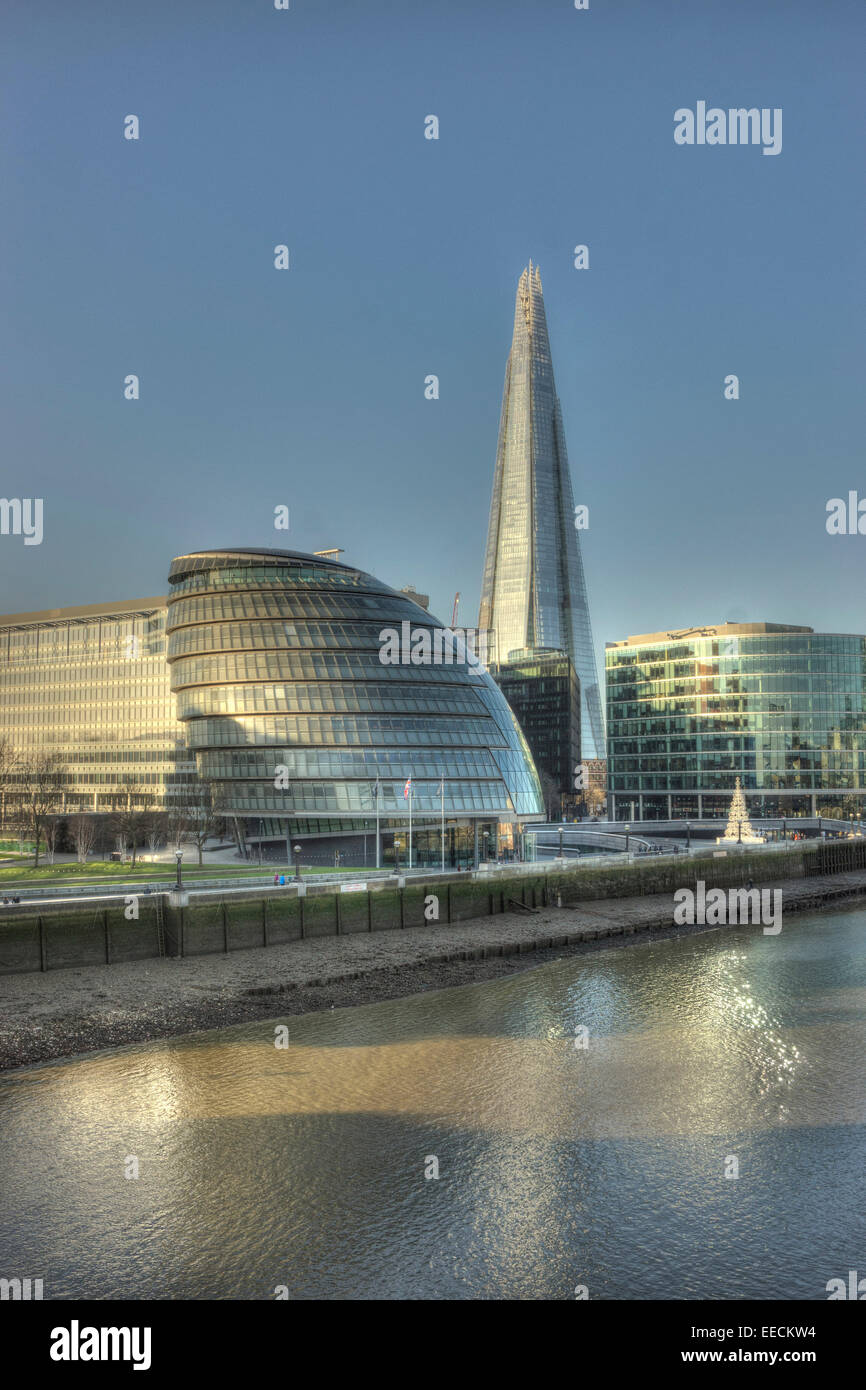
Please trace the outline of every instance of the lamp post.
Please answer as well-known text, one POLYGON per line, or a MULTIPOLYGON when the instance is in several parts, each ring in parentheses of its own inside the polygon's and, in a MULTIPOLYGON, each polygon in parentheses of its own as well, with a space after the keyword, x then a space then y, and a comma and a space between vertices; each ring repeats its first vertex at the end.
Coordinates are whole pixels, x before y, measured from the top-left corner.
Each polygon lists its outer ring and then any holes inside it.
POLYGON ((738 819, 738 844, 742 844, 742 821, 738 819))
POLYGON ((485 830, 483 833, 484 847, 484 859, 485 863, 489 862, 489 831, 485 830))
POLYGON ((783 835, 783 842, 787 845, 787 836, 786 817, 783 817, 782 833, 783 835))
POLYGON ((399 875, 399 854, 400 842, 399 838, 395 836, 394 839, 395 863, 395 873, 399 875))
POLYGON ((380 788, 378 771, 376 781, 373 787, 373 797, 375 802, 376 816, 376 869, 380 869, 380 788))
POLYGON ((561 825, 558 830, 559 838, 559 858, 561 862, 563 855, 563 834, 564 826, 561 825))
POLYGON ((293 847, 293 851, 295 858, 295 881, 299 883, 301 882, 300 858, 302 848, 300 844, 295 844, 293 847))
POLYGON ((625 833, 625 851, 628 856, 629 850, 629 840, 630 824, 626 824, 624 827, 625 833))
POLYGON ((182 873, 181 866, 183 855, 183 850, 175 850, 176 866, 176 882, 175 889, 178 893, 182 892, 182 873))
POLYGON ((690 852, 691 842, 691 829, 690 822, 686 822, 687 842, 687 852, 690 852))

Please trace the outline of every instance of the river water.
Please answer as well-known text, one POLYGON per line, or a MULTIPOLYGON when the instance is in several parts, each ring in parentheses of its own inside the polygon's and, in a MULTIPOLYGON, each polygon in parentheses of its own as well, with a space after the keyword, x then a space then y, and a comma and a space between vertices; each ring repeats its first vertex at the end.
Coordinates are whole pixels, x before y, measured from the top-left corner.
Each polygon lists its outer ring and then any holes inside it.
POLYGON ((826 1298, 826 1281, 866 1267, 866 910, 854 909, 789 919, 778 937, 738 928, 573 957, 503 979, 375 1005, 286 1019, 290 1045, 275 1047, 275 1020, 47 1064, 0 1078, 0 1276, 44 1278, 44 1298, 274 1298, 279 1287, 291 1298, 571 1298, 583 1286, 591 1299, 826 1298))

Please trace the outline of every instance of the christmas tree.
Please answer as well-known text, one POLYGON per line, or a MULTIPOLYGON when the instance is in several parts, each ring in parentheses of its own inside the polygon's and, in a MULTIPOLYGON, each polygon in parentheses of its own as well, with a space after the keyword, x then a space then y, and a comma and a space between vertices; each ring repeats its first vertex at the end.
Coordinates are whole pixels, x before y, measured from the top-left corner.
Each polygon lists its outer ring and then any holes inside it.
POLYGON ((739 777, 737 777, 729 813, 728 823, 722 842, 740 841, 745 842, 762 842, 764 838, 754 833, 749 820, 746 802, 739 777))

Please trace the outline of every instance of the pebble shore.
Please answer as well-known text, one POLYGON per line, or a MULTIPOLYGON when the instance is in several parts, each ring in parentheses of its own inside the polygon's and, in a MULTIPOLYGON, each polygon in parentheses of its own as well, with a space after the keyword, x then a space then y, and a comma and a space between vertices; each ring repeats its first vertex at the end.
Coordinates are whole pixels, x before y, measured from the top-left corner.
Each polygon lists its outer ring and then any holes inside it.
MULTIPOLYGON (((594 902, 486 917, 455 924, 306 940, 269 948, 203 956, 0 976, 0 1071, 122 1045, 222 1027, 277 1015, 298 1014, 380 1001, 498 977, 566 956, 711 930, 760 931, 760 927, 673 926, 671 894, 594 902)), ((866 895, 866 871, 816 878, 785 880, 762 886, 782 890, 784 913, 855 903, 866 895)))

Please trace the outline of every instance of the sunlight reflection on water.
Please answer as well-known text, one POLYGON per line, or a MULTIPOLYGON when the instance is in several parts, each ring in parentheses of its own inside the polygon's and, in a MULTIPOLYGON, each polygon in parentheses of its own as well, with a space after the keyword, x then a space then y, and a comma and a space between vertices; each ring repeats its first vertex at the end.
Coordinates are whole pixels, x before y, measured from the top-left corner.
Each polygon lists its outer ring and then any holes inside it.
POLYGON ((862 1249, 866 1010, 866 913, 856 910, 796 921, 778 936, 715 933, 573 958, 500 980, 353 1009, 268 1021, 21 1071, 0 1081, 3 1266, 43 1276, 46 1297, 268 1298, 283 1283, 294 1297, 572 1298, 575 1284, 587 1283, 591 1298, 825 1297, 824 1284, 862 1249), (290 1047, 274 1048, 276 1023, 288 1023, 290 1047), (139 1179, 123 1176, 127 1155, 139 1157, 139 1179), (739 1158, 740 1178, 723 1178, 728 1155, 739 1158), (424 1179, 432 1157, 440 1178, 424 1179))

